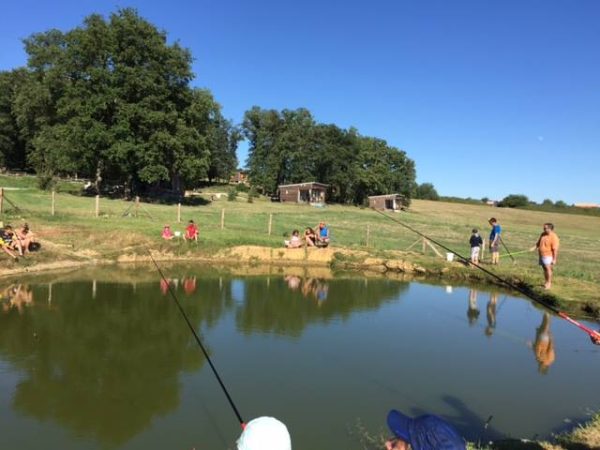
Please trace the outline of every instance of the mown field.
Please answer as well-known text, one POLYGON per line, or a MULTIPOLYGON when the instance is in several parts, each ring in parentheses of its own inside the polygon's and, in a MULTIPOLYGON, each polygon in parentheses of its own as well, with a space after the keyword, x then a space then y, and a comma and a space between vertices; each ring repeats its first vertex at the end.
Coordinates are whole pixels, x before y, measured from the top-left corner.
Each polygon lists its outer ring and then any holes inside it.
MULTIPOLYGON (((249 203, 242 192, 235 201, 227 201, 227 186, 217 186, 200 191, 196 206, 181 205, 181 223, 177 223, 178 204, 153 204, 141 202, 138 208, 130 201, 99 198, 99 217, 95 216, 96 198, 72 194, 80 190, 82 184, 62 182, 56 187, 55 216, 51 215, 51 192, 38 190, 34 177, 0 176, 0 186, 5 188, 4 212, 1 221, 16 226, 26 220, 45 244, 41 252, 15 263, 3 256, 0 260, 0 269, 59 259, 64 257, 85 259, 92 257, 112 258, 124 253, 145 253, 147 247, 177 254, 191 252, 206 256, 226 247, 245 245, 281 247, 285 236, 295 228, 302 230, 323 220, 330 225, 332 246, 368 251, 377 257, 391 251, 403 251, 410 248, 405 257, 418 259, 420 264, 441 267, 448 264, 429 249, 423 258, 420 237, 372 210, 350 206, 331 205, 321 208, 311 206, 274 203, 263 197, 249 203), (200 240, 198 245, 181 242, 164 242, 160 237, 162 227, 169 223, 174 230, 183 230, 188 219, 192 219, 200 226, 200 240), (268 234, 269 220, 273 230, 268 234)), ((600 264, 596 256, 600 254, 600 217, 497 208, 487 206, 414 200, 409 211, 390 215, 462 254, 468 255, 470 230, 476 226, 486 238, 489 232, 488 218, 495 215, 503 227, 503 238, 508 249, 515 253, 526 250, 535 244, 544 222, 553 222, 561 239, 561 247, 553 292, 559 299, 600 304, 600 264)), ((542 275, 535 253, 516 254, 514 264, 503 249, 500 267, 486 266, 504 276, 515 277, 534 286, 542 285, 542 275)), ((484 265, 490 255, 486 251, 484 265)))

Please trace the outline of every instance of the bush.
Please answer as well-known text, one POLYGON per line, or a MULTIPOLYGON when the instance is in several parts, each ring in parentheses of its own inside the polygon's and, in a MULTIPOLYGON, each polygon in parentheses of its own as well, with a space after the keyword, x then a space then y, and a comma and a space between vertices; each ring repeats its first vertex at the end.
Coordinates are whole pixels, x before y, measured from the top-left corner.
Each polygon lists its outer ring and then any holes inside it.
POLYGON ((255 187, 251 187, 248 192, 248 203, 253 203, 254 199, 259 197, 259 195, 255 187))
POLYGON ((238 192, 236 188, 231 188, 228 193, 228 201, 236 201, 238 194, 238 192))
POLYGON ((249 187, 246 184, 242 183, 238 183, 235 187, 236 191, 239 192, 247 192, 249 191, 249 187))
POLYGON ((503 199, 498 206, 505 207, 514 208, 521 207, 525 207, 529 205, 529 200, 527 196, 519 194, 511 194, 503 199))
POLYGON ((43 190, 49 190, 53 189, 56 185, 56 181, 53 176, 54 175, 42 173, 37 175, 37 183, 39 188, 43 190))

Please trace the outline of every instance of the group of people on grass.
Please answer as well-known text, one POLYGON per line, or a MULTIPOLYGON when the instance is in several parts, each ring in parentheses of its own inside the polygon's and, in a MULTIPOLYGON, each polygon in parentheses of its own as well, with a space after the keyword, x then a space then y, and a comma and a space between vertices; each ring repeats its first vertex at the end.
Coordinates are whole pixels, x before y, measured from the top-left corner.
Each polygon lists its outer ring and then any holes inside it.
POLYGON ((37 244, 34 240, 34 236, 30 229, 28 224, 24 223, 21 227, 16 230, 14 230, 12 226, 8 224, 0 228, 0 247, 4 253, 8 255, 16 261, 19 256, 23 256, 33 250, 37 248, 37 244))
POLYGON ((297 229, 293 230, 290 239, 284 241, 284 246, 287 248, 300 248, 304 246, 309 247, 327 247, 330 241, 329 230, 325 222, 321 221, 316 228, 307 227, 301 237, 297 229))
MULTIPOLYGON (((412 418, 393 408, 387 415, 387 425, 393 437, 386 440, 382 447, 389 450, 466 450, 466 444, 464 440, 453 426, 438 416, 427 414, 412 418)), ((292 446, 290 434, 285 424, 273 417, 259 417, 246 424, 240 437, 237 441, 237 450, 291 450, 292 446)))
MULTIPOLYGON (((558 237, 554 230, 554 225, 551 223, 544 223, 543 230, 536 243, 529 251, 538 251, 539 259, 539 263, 543 270, 545 279, 544 288, 550 290, 552 283, 553 268, 556 264, 560 242, 558 237)), ((497 219, 493 217, 488 220, 491 227, 489 239, 489 249, 491 253, 491 264, 498 265, 500 256, 499 253, 500 246, 503 242, 501 237, 502 229, 497 219)), ((470 261, 474 264, 480 264, 479 254, 484 242, 477 229, 473 229, 469 242, 471 249, 470 261)))
MULTIPOLYGON (((193 220, 189 220, 188 224, 185 229, 183 235, 183 239, 187 241, 193 241, 197 242, 199 235, 199 229, 193 220)), ((161 237, 165 240, 171 240, 177 237, 181 237, 181 231, 175 231, 174 233, 170 226, 171 225, 166 224, 162 230, 161 237)))

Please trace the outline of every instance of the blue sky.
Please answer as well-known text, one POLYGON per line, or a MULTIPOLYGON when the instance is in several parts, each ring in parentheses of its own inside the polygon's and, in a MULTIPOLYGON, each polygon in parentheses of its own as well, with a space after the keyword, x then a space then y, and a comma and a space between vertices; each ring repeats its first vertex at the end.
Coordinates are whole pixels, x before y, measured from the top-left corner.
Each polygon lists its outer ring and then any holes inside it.
MULTIPOLYGON (((106 15, 118 7, 132 6, 194 54, 195 85, 209 88, 223 107, 224 115, 239 123, 245 111, 255 104, 265 108, 308 108, 319 122, 356 127, 361 134, 380 137, 406 152, 416 162, 418 182, 432 182, 442 195, 500 198, 512 193, 522 193, 539 202, 545 198, 575 202, 600 202, 600 25, 600 0, 409 1, 301 1, 157 1, 24 0, 3 3, 0 19, 0 71, 27 63, 20 40, 32 33, 53 28, 67 30, 80 24, 84 16, 96 11, 106 15)), ((244 145, 239 154, 242 164, 247 156, 244 145)))

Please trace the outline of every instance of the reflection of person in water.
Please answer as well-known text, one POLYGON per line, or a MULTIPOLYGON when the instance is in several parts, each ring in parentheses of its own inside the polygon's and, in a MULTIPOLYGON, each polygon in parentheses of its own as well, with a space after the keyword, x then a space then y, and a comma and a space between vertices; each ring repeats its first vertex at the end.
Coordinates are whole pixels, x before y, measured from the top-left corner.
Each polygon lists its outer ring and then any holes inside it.
POLYGON ((163 295, 167 295, 169 291, 169 288, 170 280, 166 280, 165 278, 161 278, 160 283, 160 288, 163 295))
POLYGON ((477 303, 478 291, 475 289, 470 289, 469 294, 469 301, 467 313, 468 320, 470 325, 473 325, 477 320, 480 314, 480 309, 479 311, 477 303))
POLYGON ((29 287, 30 286, 19 284, 15 284, 4 290, 2 294, 2 305, 3 311, 8 312, 11 308, 16 308, 20 314, 23 312, 24 308, 33 304, 33 293, 29 287))
POLYGON ((497 305, 498 293, 490 293, 490 299, 487 305, 487 311, 486 309, 487 316, 487 320, 488 324, 485 330, 486 336, 491 337, 494 332, 496 325, 496 309, 497 305))
POLYGON ((183 279, 183 288, 186 295, 190 295, 194 293, 195 292, 197 288, 197 284, 196 277, 188 277, 183 279))
POLYGON ((314 278, 308 278, 303 281, 301 291, 304 297, 314 297, 320 304, 327 299, 328 295, 328 284, 321 280, 314 278))
POLYGON ((289 288, 292 290, 296 290, 300 287, 301 279, 301 278, 295 275, 287 275, 284 279, 287 283, 289 288))
POLYGON ((550 322, 551 318, 549 313, 544 313, 541 325, 536 330, 536 337, 534 345, 534 351, 536 359, 538 363, 538 369, 540 373, 545 374, 547 373, 549 368, 555 361, 555 355, 553 337, 550 328, 550 322))

